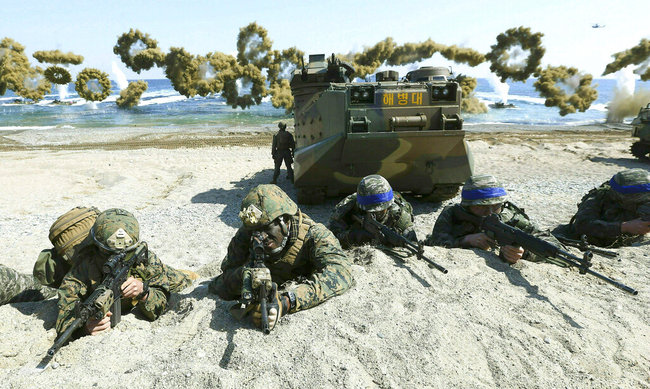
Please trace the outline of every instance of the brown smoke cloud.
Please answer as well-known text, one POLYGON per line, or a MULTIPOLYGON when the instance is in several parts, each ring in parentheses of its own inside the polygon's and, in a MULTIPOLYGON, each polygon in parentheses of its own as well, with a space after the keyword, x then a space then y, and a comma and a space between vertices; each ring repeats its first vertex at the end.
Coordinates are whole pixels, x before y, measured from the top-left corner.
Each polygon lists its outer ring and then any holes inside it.
POLYGON ((7 89, 17 92, 22 86, 23 80, 25 76, 30 70, 30 66, 29 61, 24 52, 24 46, 17 42, 9 38, 4 38, 0 43, 0 95, 4 95, 7 89))
POLYGON ((574 67, 569 68, 562 66, 555 67, 549 66, 545 69, 540 71, 535 75, 539 78, 534 84, 535 89, 539 91, 541 96, 546 98, 545 106, 550 107, 555 106, 559 108, 561 117, 577 111, 584 112, 589 108, 592 102, 596 100, 598 95, 597 91, 591 86, 592 78, 591 74, 582 74, 574 67), (567 90, 573 93, 566 93, 567 90))
POLYGON ((418 62, 431 57, 436 53, 440 53, 445 58, 460 63, 465 63, 471 66, 476 66, 485 61, 485 56, 477 51, 469 48, 462 48, 455 45, 449 46, 437 43, 430 39, 420 43, 406 43, 398 47, 391 37, 387 38, 368 48, 359 53, 352 53, 338 56, 343 60, 350 63, 355 69, 355 77, 365 78, 368 75, 372 74, 385 62, 389 65, 395 65, 395 66, 418 62))
POLYGON ((44 75, 48 81, 54 84, 63 85, 68 84, 71 80, 71 75, 65 68, 57 66, 50 66, 44 71, 44 75))
POLYGON ((646 81, 650 79, 650 67, 648 67, 648 61, 650 61, 650 40, 642 38, 639 44, 627 50, 613 54, 614 61, 606 65, 603 75, 613 73, 626 67, 629 65, 642 65, 633 72, 640 75, 642 80, 646 81))
POLYGON ((134 107, 138 105, 142 94, 148 89, 148 82, 140 80, 138 81, 130 82, 126 88, 120 92, 120 96, 116 99, 116 105, 121 108, 129 108, 134 107))
POLYGON ((89 101, 103 101, 110 95, 111 89, 111 83, 108 77, 108 74, 97 69, 93 68, 84 68, 78 75, 75 85, 75 89, 79 95, 81 97, 89 101))
POLYGON ((509 29, 497 36, 497 43, 491 46, 491 52, 486 55, 486 59, 491 61, 490 70, 501 78, 501 82, 505 82, 509 78, 515 81, 524 81, 538 70, 545 51, 541 44, 542 33, 532 33, 530 28, 521 26, 509 29), (524 60, 517 61, 520 55, 525 55, 527 51, 529 53, 524 60))
POLYGON ((126 66, 139 74, 142 70, 148 70, 155 66, 162 66, 165 59, 165 55, 157 46, 157 41, 146 34, 136 29, 130 29, 129 33, 124 33, 118 38, 117 43, 113 48, 113 52, 118 55, 126 66))
POLYGON ((474 91, 477 85, 477 79, 475 78, 460 74, 455 78, 461 88, 462 93, 461 108, 462 112, 474 114, 477 113, 486 113, 488 110, 486 106, 477 99, 474 95, 474 91))
POLYGON ((18 95, 24 98, 33 100, 35 102, 40 101, 44 96, 47 93, 51 90, 52 85, 45 77, 43 74, 43 70, 39 67, 34 68, 30 67, 27 72, 22 75, 21 85, 19 85, 18 90, 14 90, 18 95))
POLYGON ((240 29, 237 40, 237 47, 238 51, 237 60, 242 65, 252 64, 259 69, 268 67, 271 61, 270 54, 272 46, 272 42, 268 37, 268 31, 254 22, 240 29))
POLYGON ((41 63, 58 64, 70 64, 79 65, 84 61, 84 57, 82 55, 78 55, 71 52, 64 53, 59 50, 51 50, 49 51, 37 51, 33 53, 33 57, 41 63))

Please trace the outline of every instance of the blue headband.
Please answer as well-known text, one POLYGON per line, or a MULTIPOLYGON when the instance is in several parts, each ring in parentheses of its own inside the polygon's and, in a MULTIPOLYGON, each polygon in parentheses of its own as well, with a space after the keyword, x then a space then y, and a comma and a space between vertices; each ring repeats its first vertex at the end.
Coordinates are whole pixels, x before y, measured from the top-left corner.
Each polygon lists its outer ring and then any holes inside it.
POLYGON ((612 177, 609 182, 612 189, 622 194, 633 194, 637 193, 650 192, 650 183, 633 185, 625 186, 620 185, 615 181, 613 177, 612 177))
POLYGON ((504 188, 500 187, 489 188, 468 190, 462 190, 462 198, 466 200, 476 200, 507 196, 507 194, 504 188))
POLYGON ((389 201, 393 199, 393 193, 392 189, 387 192, 371 195, 362 196, 357 193, 357 201, 359 205, 371 205, 385 202, 389 201))

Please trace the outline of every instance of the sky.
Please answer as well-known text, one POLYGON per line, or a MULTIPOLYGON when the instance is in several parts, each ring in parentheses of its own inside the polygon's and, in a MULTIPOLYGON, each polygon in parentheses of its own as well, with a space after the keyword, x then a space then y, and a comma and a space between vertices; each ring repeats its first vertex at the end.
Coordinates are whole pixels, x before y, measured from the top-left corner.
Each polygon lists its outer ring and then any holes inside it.
MULTIPOLYGON (((650 12, 650 1, 566 1, 549 0, 541 1, 471 1, 467 0, 427 1, 356 1, 352 0, 250 1, 159 0, 142 1, 134 0, 88 1, 0 0, 0 38, 9 37, 22 44, 32 63, 37 64, 31 55, 35 51, 57 49, 82 55, 86 58, 82 65, 72 67, 73 73, 87 67, 97 68, 108 73, 113 80, 112 62, 116 62, 129 79, 165 78, 163 71, 157 68, 137 74, 126 68, 112 50, 119 36, 134 27, 157 40, 164 53, 171 47, 183 47, 191 53, 203 55, 215 51, 236 55, 238 30, 255 21, 266 29, 275 49, 281 50, 294 46, 309 54, 322 53, 327 54, 360 51, 390 36, 400 45, 407 42, 421 42, 429 38, 438 43, 471 48, 486 54, 496 42, 496 36, 510 28, 522 26, 543 34, 542 43, 546 50, 541 65, 571 66, 599 78, 614 54, 637 45, 642 38, 650 38, 650 28, 647 23, 650 12), (595 22, 606 27, 592 28, 595 22)), ((479 77, 489 77, 489 63, 472 68, 446 61, 437 53, 426 65, 452 66, 454 72, 479 77)))

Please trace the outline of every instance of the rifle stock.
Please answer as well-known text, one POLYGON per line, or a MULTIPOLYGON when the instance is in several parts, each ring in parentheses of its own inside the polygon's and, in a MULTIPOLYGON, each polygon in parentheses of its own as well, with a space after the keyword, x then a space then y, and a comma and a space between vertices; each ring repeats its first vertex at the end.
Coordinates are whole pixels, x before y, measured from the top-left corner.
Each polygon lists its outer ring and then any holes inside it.
POLYGON ((589 269, 593 255, 590 251, 586 251, 581 258, 559 248, 554 245, 539 238, 533 236, 515 227, 510 226, 502 222, 496 214, 483 217, 472 214, 459 208, 455 215, 458 219, 470 222, 497 241, 500 246, 510 245, 522 247, 526 250, 543 257, 554 258, 559 259, 568 265, 579 269, 580 274, 589 274, 598 278, 624 291, 633 295, 637 295, 638 291, 630 287, 594 271, 589 269))
POLYGON ((428 258, 424 254, 424 250, 422 244, 418 242, 413 242, 399 233, 368 216, 362 217, 356 215, 352 215, 353 219, 360 223, 366 230, 374 235, 381 240, 383 240, 384 235, 387 240, 396 246, 403 247, 415 254, 417 258, 423 260, 429 264, 429 266, 435 268, 444 274, 448 273, 447 269, 428 258))

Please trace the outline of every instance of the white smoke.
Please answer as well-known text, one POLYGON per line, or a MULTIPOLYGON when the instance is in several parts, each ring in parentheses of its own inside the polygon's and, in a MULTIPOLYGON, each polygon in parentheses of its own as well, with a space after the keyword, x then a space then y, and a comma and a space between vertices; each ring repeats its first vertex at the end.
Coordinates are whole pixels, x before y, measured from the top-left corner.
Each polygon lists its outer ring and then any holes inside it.
POLYGON ((622 69, 615 73, 617 83, 614 89, 614 96, 607 106, 608 111, 606 121, 612 123, 622 123, 624 119, 636 116, 640 108, 646 106, 650 100, 650 91, 645 89, 635 90, 635 82, 636 78, 632 69, 633 64, 622 69))
POLYGON ((499 77, 493 73, 490 73, 488 79, 489 84, 493 87, 494 92, 498 94, 500 98, 500 102, 507 104, 508 98, 509 88, 509 84, 501 82, 499 77))
POLYGON ((59 100, 62 101, 67 97, 68 91, 68 84, 62 85, 58 85, 57 83, 57 88, 59 96, 59 100))
POLYGON ((617 82, 615 89, 618 93, 619 92, 624 95, 633 95, 635 91, 635 79, 634 72, 631 65, 624 68, 616 72, 615 74, 617 82))
POLYGON ((132 58, 133 57, 139 53, 147 48, 146 44, 140 40, 138 40, 132 44, 129 49, 129 54, 132 58))
POLYGON ((120 90, 126 89, 128 86, 128 82, 125 75, 124 74, 121 70, 118 65, 115 61, 112 61, 112 71, 114 75, 115 79, 115 83, 116 82, 120 90))

